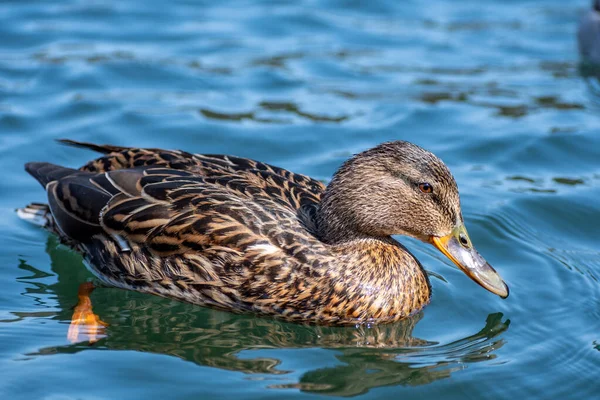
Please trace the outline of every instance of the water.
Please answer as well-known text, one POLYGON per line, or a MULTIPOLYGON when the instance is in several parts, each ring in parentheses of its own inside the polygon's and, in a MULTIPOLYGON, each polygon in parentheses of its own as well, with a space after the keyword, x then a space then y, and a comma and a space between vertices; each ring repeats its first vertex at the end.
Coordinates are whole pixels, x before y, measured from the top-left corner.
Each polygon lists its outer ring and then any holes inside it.
POLYGON ((470 399, 559 398, 597 398, 600 392, 600 251, 597 244, 600 221, 600 151, 598 83, 580 74, 575 39, 576 23, 589 1, 432 0, 428 1, 184 1, 170 2, 81 0, 57 2, 4 1, 0 5, 0 171, 0 342, 0 397, 13 399, 220 398, 325 398, 332 396, 470 399), (43 190, 23 171, 22 163, 38 159, 78 167, 95 154, 58 145, 54 140, 62 137, 103 143, 184 149, 195 152, 226 153, 254 158, 326 180, 347 156, 386 140, 408 139, 436 153, 449 165, 459 184, 466 223, 476 247, 506 279, 512 295, 505 301, 475 285, 431 246, 401 238, 432 274, 432 304, 411 320, 389 326, 352 328, 309 327, 209 310, 151 296, 114 289, 97 290, 92 296, 97 314, 111 325, 97 343, 69 343, 66 335, 79 284, 90 277, 80 257, 62 246, 51 236, 17 219, 13 209, 30 201, 44 201, 43 190))

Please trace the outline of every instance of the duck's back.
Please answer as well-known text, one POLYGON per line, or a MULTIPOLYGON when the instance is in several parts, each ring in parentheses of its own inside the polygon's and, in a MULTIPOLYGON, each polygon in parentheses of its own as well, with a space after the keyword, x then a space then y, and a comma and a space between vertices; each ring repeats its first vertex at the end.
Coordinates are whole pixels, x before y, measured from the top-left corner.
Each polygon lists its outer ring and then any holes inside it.
MULTIPOLYGON (((50 212, 48 216, 49 225, 63 240, 85 255, 93 272, 102 280, 112 285, 175 298, 198 304, 227 309, 271 314, 287 312, 286 303, 295 312, 319 308, 305 303, 301 308, 297 302, 312 302, 311 298, 298 298, 298 293, 311 293, 311 282, 319 282, 322 269, 320 265, 330 257, 329 250, 311 232, 311 211, 318 203, 325 186, 316 180, 256 161, 221 155, 195 155, 183 152, 154 149, 136 149, 68 142, 72 144, 106 153, 103 157, 89 162, 78 171, 45 163, 29 163, 26 169, 47 189, 50 212)), ((308 315, 297 315, 298 319, 315 318, 308 315)))

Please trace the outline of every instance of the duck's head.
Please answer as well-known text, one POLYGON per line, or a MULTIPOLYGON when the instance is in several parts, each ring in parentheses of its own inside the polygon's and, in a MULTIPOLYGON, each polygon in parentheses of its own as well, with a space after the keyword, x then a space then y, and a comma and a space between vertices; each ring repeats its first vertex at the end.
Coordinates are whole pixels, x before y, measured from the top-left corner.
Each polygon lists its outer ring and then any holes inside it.
POLYGON ((408 235, 432 244, 451 260, 473 280, 488 290, 504 298, 509 294, 508 288, 496 271, 486 262, 473 246, 464 224, 456 182, 446 165, 435 155, 409 142, 397 141, 385 143, 357 155, 345 162, 334 176, 321 201, 319 212, 319 233, 323 240, 330 243, 338 243, 359 238, 385 238, 391 235, 408 235))

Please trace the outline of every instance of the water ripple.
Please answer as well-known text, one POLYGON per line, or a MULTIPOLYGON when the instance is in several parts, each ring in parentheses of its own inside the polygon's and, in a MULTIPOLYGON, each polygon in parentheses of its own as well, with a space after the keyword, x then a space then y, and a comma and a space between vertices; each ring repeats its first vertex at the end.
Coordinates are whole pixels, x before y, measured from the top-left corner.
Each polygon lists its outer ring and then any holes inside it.
POLYGON ((599 388, 595 375, 600 355, 600 255, 597 244, 600 185, 598 119, 600 108, 600 81, 597 67, 579 64, 575 36, 577 19, 588 1, 392 1, 349 2, 340 0, 209 2, 173 1, 167 5, 129 0, 119 2, 70 0, 62 2, 1 2, 0 59, 0 166, 6 179, 0 181, 0 236, 4 246, 0 255, 0 367, 3 371, 0 398, 97 397, 197 398, 259 398, 311 394, 338 396, 452 398, 596 398, 599 388), (504 301, 478 287, 430 245, 399 237, 430 272, 433 290, 432 304, 412 320, 388 326, 353 329, 296 326, 261 318, 232 315, 114 289, 98 290, 93 296, 95 311, 111 324, 99 342, 69 344, 65 337, 79 284, 90 278, 78 257, 41 232, 18 221, 12 210, 29 201, 44 201, 43 191, 21 168, 26 161, 41 160, 77 167, 93 157, 89 152, 59 146, 53 139, 64 137, 90 141, 248 156, 329 181, 336 168, 352 154, 387 140, 410 140, 435 152, 449 165, 458 182, 466 225, 479 252, 507 279, 512 295, 504 301), (42 385, 22 385, 34 376, 44 377, 42 385))

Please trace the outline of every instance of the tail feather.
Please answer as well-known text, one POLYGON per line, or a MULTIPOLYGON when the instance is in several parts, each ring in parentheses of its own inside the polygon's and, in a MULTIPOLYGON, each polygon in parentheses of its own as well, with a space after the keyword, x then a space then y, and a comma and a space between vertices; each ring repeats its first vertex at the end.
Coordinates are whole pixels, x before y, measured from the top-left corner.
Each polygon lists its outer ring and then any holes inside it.
POLYGON ((31 162, 26 164, 25 165, 25 170, 31 175, 44 187, 46 187, 48 183, 78 172, 78 170, 73 169, 64 167, 49 163, 43 162, 31 162))
POLYGON ((125 147, 110 145, 101 145, 85 142, 81 142, 69 139, 58 139, 58 142, 67 145, 75 147, 84 148, 105 154, 124 151, 130 149, 129 147, 125 147))
POLYGON ((39 203, 32 203, 24 207, 17 209, 17 215, 22 219, 35 225, 48 228, 52 223, 52 219, 48 205, 39 203))

